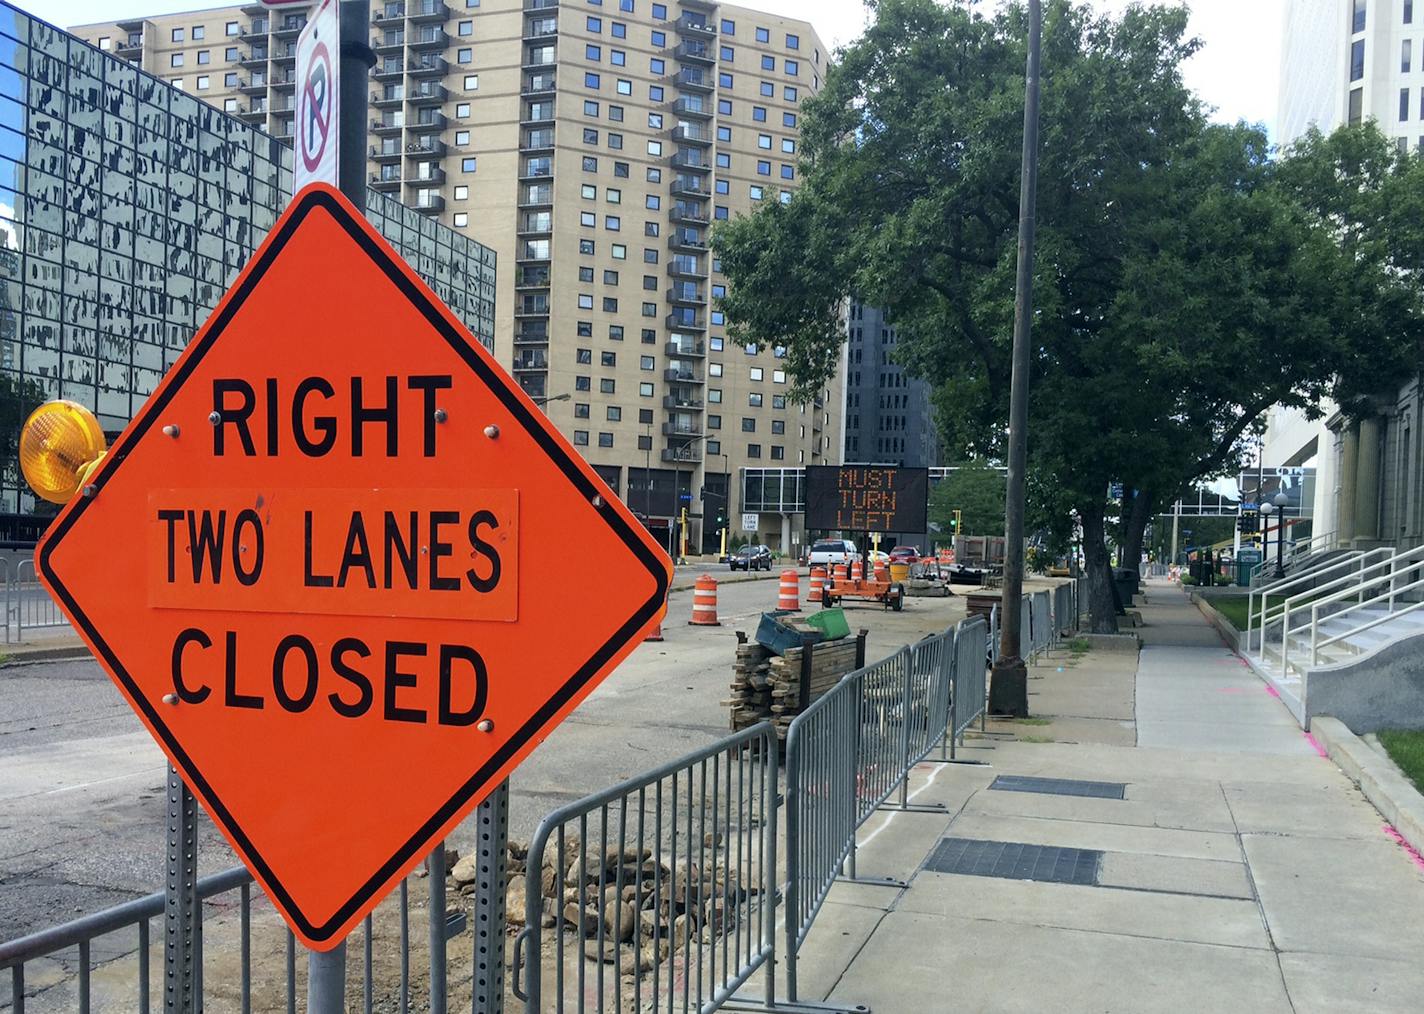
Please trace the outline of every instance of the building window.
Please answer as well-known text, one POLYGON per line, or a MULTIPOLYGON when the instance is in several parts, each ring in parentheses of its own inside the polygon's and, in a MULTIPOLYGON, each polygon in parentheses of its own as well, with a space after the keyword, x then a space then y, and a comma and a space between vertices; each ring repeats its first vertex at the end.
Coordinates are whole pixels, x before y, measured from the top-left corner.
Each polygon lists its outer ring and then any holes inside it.
POLYGON ((602 21, 600 17, 592 16, 586 16, 586 27, 588 31, 597 34, 601 33, 602 25, 602 21))
POLYGON ((1356 88, 1351 90, 1348 101, 1348 114, 1347 121, 1349 125, 1358 125, 1362 119, 1362 89, 1356 88))
POLYGON ((609 231, 621 231, 621 218, 618 216, 607 215, 605 218, 605 228, 609 231))
POLYGON ((583 348, 578 348, 576 351, 576 364, 587 364, 591 365, 592 360, 591 356, 592 354, 591 349, 583 348))
POLYGON ((781 149, 783 153, 794 154, 796 149, 796 143, 794 139, 788 138, 783 138, 781 141, 781 149))
POLYGON ((708 364, 708 368, 709 376, 718 377, 722 377, 724 368, 722 363, 713 362, 708 364))
POLYGON ((643 382, 639 384, 639 395, 642 397, 654 397, 654 384, 649 382, 643 382))
POLYGON ((723 389, 709 388, 707 392, 707 399, 709 403, 720 404, 722 401, 723 389))
POLYGON ((613 258, 621 260, 626 259, 626 245, 616 243, 611 246, 611 254, 613 258))
POLYGON ((237 87, 238 81, 238 76, 236 72, 230 72, 225 74, 224 79, 224 83, 225 87, 233 88, 237 87))
POLYGON ((208 90, 210 83, 210 79, 208 75, 199 75, 196 80, 196 90, 208 90))
POLYGON ((756 432, 756 419, 753 417, 742 417, 741 422, 741 432, 756 432))
POLYGON ((225 50, 225 60, 228 62, 236 62, 239 58, 239 52, 237 47, 227 47, 225 50))
POLYGON ((766 150, 771 150, 772 146, 772 139, 770 135, 759 133, 757 143, 758 148, 766 150))
POLYGON ((788 33, 785 38, 786 40, 786 48, 793 50, 799 50, 799 38, 797 35, 788 33))
POLYGON ((593 298, 592 294, 579 294, 577 297, 577 304, 580 309, 592 309, 593 305, 593 298))
POLYGON ((457 50, 457 56, 456 63, 463 65, 468 64, 472 62, 472 48, 465 47, 457 50))
POLYGON ((771 421, 771 430, 774 435, 780 435, 785 433, 785 421, 780 419, 776 419, 771 421))
POLYGON ((211 61, 210 50, 199 50, 197 53, 197 64, 201 66, 209 65, 211 61))
POLYGON ((765 175, 769 176, 771 173, 771 165, 769 161, 759 160, 757 163, 757 173, 760 175, 765 175))
POLYGON ((589 184, 583 184, 581 187, 581 198, 587 200, 596 200, 597 190, 596 186, 589 184))
POLYGON ((472 74, 470 75, 465 75, 463 81, 463 91, 470 92, 478 90, 479 84, 479 74, 472 74))
POLYGON ((469 189, 468 185, 457 185, 454 189, 454 200, 467 200, 469 195, 469 189))
POLYGON ((237 109, 237 100, 232 98, 224 100, 223 108, 225 112, 235 113, 237 109))
POLYGON ((594 276, 594 269, 590 266, 580 266, 578 269, 578 279, 580 283, 585 283, 592 284, 594 276))
POLYGON ((594 44, 586 44, 586 59, 596 62, 601 61, 601 47, 594 44))
POLYGON ((772 82, 762 81, 759 87, 760 95, 767 97, 774 97, 775 91, 775 87, 772 82))
POLYGON ((592 212, 580 212, 580 223, 582 227, 596 227, 596 215, 592 212))
POLYGON ((626 38, 627 28, 626 23, 616 22, 611 22, 611 33, 612 37, 621 39, 626 38))
MULTIPOLYGON (((175 53, 170 55, 170 66, 175 68, 182 67, 184 62, 184 53, 175 53)), ((182 31, 178 29, 175 29, 175 31, 182 31)))
POLYGON ((604 296, 602 302, 602 307, 605 312, 616 313, 618 309, 618 301, 616 297, 604 296))
POLYGON ((600 354, 601 365, 605 367, 616 367, 616 357, 617 353, 612 351, 602 351, 600 354))
POLYGON ((748 400, 749 407, 755 408, 759 408, 763 406, 763 395, 760 393, 749 393, 748 400))
POLYGON ((655 358, 652 356, 645 355, 640 357, 640 369, 644 371, 651 371, 655 370, 655 358))
POLYGON ((598 130, 593 128, 583 128, 583 143, 591 145, 597 145, 599 138, 598 130))
POLYGON ((577 446, 587 446, 589 443, 589 433, 585 430, 575 430, 573 442, 577 446))
POLYGON ((610 63, 614 66, 626 66, 626 55, 625 51, 616 49, 610 49, 610 63))
POLYGON ((642 316, 650 318, 657 316, 657 303, 644 302, 641 306, 641 312, 642 316))
POLYGON ((608 146, 613 150, 621 150, 623 147, 623 134, 610 131, 607 136, 608 146))
POLYGON ((592 323, 589 321, 578 321, 576 327, 578 337, 592 337, 592 323))
POLYGON ((473 34, 473 22, 468 20, 458 22, 457 33, 459 37, 471 37, 473 34))
POLYGON ((624 327, 621 325, 609 325, 608 334, 609 340, 622 342, 624 339, 624 327))
POLYGON ((1357 40, 1351 44, 1350 82, 1362 80, 1364 73, 1364 40, 1357 40))
POLYGON ((787 85, 783 89, 783 96, 786 101, 791 102, 796 102, 798 93, 796 87, 787 85))
POLYGON ((593 72, 586 72, 584 80, 585 87, 596 90, 600 87, 600 74, 593 72))
POLYGON ((587 376, 575 376, 575 389, 578 391, 591 391, 591 378, 587 376))
POLYGON ((586 172, 591 172, 596 173, 598 168, 597 158, 592 156, 584 156, 582 159, 582 170, 586 172))
POLYGON ((593 255, 595 252, 595 241, 591 239, 579 239, 579 253, 582 255, 593 255))
POLYGON ((717 140, 720 142, 729 143, 732 139, 731 131, 730 127, 722 126, 718 126, 717 131, 717 140))
POLYGON ((746 456, 750 459, 757 459, 761 458, 761 445, 757 444, 748 444, 746 456))
POLYGON ((782 164, 780 168, 781 179, 790 180, 794 179, 794 167, 787 164, 782 164))
POLYGON ((584 419, 590 418, 590 407, 589 403, 574 403, 574 417, 584 419))
POLYGON ((730 191, 729 188, 729 181, 725 179, 719 179, 715 181, 714 186, 715 193, 722 195, 728 195, 730 191))
POLYGON ((792 76, 797 76, 799 72, 799 62, 794 60, 784 60, 784 70, 787 75, 792 76))
POLYGON ((770 55, 763 55, 761 58, 761 69, 771 71, 775 70, 775 58, 770 55))
POLYGON ((1366 0, 1353 0, 1352 27, 1352 32, 1357 33, 1364 32, 1366 25, 1366 0))
POLYGON ((662 86, 658 85, 649 85, 649 100, 655 102, 661 102, 664 98, 664 90, 662 86))
POLYGON ((750 378, 752 381, 761 382, 764 378, 764 371, 762 367, 750 367, 750 378))
POLYGON ((769 43, 769 29, 762 27, 757 27, 755 30, 755 37, 757 42, 762 43, 769 43))
POLYGON ((732 73, 722 72, 718 76, 719 87, 731 90, 734 83, 732 73))
POLYGON ((225 23, 225 35, 230 37, 239 35, 239 23, 234 21, 225 23))
POLYGON ((617 94, 625 96, 632 96, 632 84, 630 80, 622 79, 617 79, 616 86, 617 94))
POLYGON ((466 157, 461 160, 462 171, 466 173, 472 173, 476 171, 477 161, 476 157, 466 157))
POLYGON ((662 153, 662 142, 654 140, 647 141, 647 154, 654 157, 661 157, 662 153))
POLYGON ((171 30, 171 41, 176 43, 184 41, 184 29, 180 28, 175 28, 171 30))
POLYGON ((614 446, 613 434, 610 432, 600 432, 598 435, 598 445, 603 448, 610 448, 614 446))
POLYGON ((192 41, 201 41, 205 39, 205 26, 193 26, 191 33, 191 37, 192 41))
POLYGON ((734 62, 734 51, 733 47, 724 45, 720 47, 719 54, 721 60, 727 62, 734 62))
POLYGON ((466 130, 467 131, 457 131, 455 135, 455 144, 458 146, 464 146, 469 144, 470 140, 470 132, 466 130))
POLYGON ((1413 16, 1413 0, 1403 0, 1403 24, 1412 24, 1413 16))
POLYGON ((731 164, 730 153, 719 152, 716 156, 715 161, 716 167, 720 169, 731 169, 731 164))
POLYGON ((1407 122, 1409 117, 1410 99, 1410 89, 1404 88, 1399 90, 1399 118, 1400 122, 1407 122))
POLYGON ((1406 39, 1402 41, 1401 56, 1401 72, 1408 73, 1411 69, 1411 39, 1406 39))

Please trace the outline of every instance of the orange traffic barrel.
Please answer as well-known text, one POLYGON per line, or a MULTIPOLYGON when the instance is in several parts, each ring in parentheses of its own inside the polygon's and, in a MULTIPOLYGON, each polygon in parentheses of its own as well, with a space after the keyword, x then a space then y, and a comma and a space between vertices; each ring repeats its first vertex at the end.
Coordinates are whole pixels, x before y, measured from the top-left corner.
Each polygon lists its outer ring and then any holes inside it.
POLYGON ((662 630, 662 625, 663 621, 666 617, 667 608, 665 599, 664 607, 660 610, 656 624, 650 632, 645 636, 644 641, 651 642, 662 642, 664 638, 662 630))
POLYGON ((888 579, 887 565, 883 562, 878 560, 873 563, 873 572, 874 580, 878 582, 886 582, 888 579))
POLYGON ((850 580, 855 581, 861 581, 863 573, 863 566, 860 560, 857 559, 852 562, 850 570, 850 580))
POLYGON ((800 608, 799 595, 799 575, 795 569, 784 569, 781 574, 777 609, 787 611, 796 611, 800 608))
POLYGON ((825 569, 817 567, 812 569, 810 575, 807 602, 819 605, 823 598, 823 590, 827 576, 825 569))
POLYGON ((692 615, 688 625, 697 625, 720 626, 717 616, 717 583, 715 578, 710 575, 703 575, 698 577, 695 584, 692 615))
POLYGON ((834 581, 843 581, 847 579, 847 566, 844 564, 834 564, 832 573, 834 581))

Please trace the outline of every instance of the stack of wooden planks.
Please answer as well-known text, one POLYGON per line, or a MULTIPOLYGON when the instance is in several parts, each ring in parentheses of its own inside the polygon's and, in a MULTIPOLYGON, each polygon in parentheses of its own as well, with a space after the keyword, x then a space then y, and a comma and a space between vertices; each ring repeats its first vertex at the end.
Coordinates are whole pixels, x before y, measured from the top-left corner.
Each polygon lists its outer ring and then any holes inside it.
POLYGON ((738 645, 730 698, 725 702, 729 708, 731 729, 738 730, 765 720, 772 721, 780 738, 784 740, 793 719, 856 667, 857 641, 854 636, 822 642, 806 647, 791 648, 779 657, 755 641, 738 645))

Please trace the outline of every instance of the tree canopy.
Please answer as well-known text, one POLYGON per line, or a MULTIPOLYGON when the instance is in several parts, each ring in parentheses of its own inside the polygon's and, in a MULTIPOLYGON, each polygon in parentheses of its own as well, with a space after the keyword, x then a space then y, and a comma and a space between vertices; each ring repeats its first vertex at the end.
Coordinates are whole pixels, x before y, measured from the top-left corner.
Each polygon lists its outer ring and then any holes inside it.
MULTIPOLYGON (((1351 405, 1414 363, 1421 316, 1417 266, 1423 233, 1418 163, 1368 127, 1309 139, 1282 158, 1257 126, 1212 124, 1181 80, 1180 65, 1195 50, 1184 7, 1135 6, 1113 19, 1069 0, 1047 0, 1045 15, 1029 440, 1030 493, 1043 516, 1076 512, 1083 525, 1095 628, 1114 629, 1105 550, 1109 484, 1124 483, 1123 538, 1134 558, 1147 520, 1186 484, 1233 469, 1247 428, 1272 404, 1310 406, 1330 394, 1351 405)), ((770 204, 715 231, 712 244, 732 285, 722 304, 737 340, 788 345, 788 365, 800 391, 812 391, 834 372, 842 343, 840 306, 849 295, 886 308, 897 323, 900 362, 935 386, 936 416, 954 456, 1002 456, 1008 403, 1026 36, 1025 11, 1009 4, 990 17, 926 0, 880 0, 866 33, 842 52, 802 116, 802 186, 786 204, 770 204)))
POLYGON ((929 500, 929 522, 939 526, 941 533, 951 533, 956 509, 960 512, 961 530, 952 534, 1003 536, 1005 529, 1005 477, 1003 472, 981 460, 966 462, 952 471, 934 487, 929 500))

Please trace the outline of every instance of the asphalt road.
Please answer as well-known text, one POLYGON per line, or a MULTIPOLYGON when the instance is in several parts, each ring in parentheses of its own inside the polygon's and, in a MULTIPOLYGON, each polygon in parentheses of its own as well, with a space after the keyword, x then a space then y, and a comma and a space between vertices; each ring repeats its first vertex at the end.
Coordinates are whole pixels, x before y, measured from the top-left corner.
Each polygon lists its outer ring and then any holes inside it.
MULTIPOLYGON (((99 666, 87 659, 0 668, 0 874, 0 941, 162 888, 166 763, 99 666)), ((691 592, 672 595, 663 643, 643 643, 521 767, 512 780, 511 835, 527 839, 545 812, 714 740, 727 732, 726 697, 738 629, 753 630, 761 611, 776 605, 775 570, 770 579, 724 584, 719 595, 720 628, 690 627, 691 592)), ((900 615, 865 606, 852 612, 852 627, 870 627, 868 657, 877 658, 963 616, 963 599, 914 599, 900 615)), ((203 816, 199 850, 200 875, 226 868, 236 861, 223 839, 203 816)), ((473 832, 467 825, 452 840, 462 852, 472 846, 473 832)), ((705 568, 721 576, 726 566, 705 568)))

